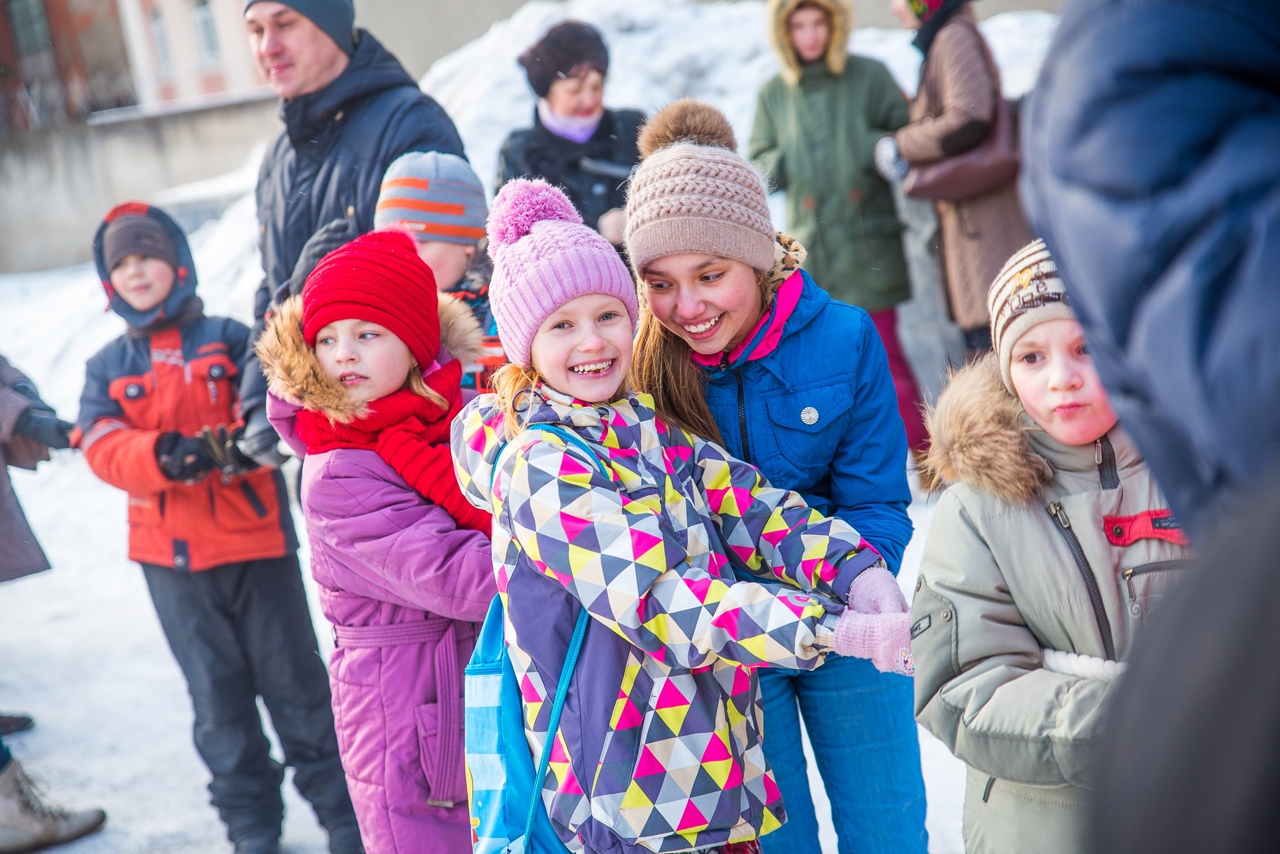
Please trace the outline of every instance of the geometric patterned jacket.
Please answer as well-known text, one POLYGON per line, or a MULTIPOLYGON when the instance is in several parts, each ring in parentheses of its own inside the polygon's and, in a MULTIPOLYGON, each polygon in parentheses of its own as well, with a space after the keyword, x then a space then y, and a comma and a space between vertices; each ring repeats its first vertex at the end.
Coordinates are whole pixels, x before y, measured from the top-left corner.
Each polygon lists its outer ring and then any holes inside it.
POLYGON ((452 447, 459 484, 473 505, 495 511, 492 544, 497 586, 506 608, 505 636, 524 702, 526 733, 534 759, 542 753, 552 698, 578 611, 585 606, 592 618, 570 688, 542 794, 553 826, 571 850, 633 854, 689 850, 755 838, 780 826, 784 818, 780 796, 761 749, 762 705, 755 668, 767 666, 813 669, 829 651, 834 624, 854 577, 881 558, 846 522, 821 517, 792 492, 771 487, 755 468, 657 418, 649 395, 629 394, 610 404, 587 405, 540 385, 530 394, 524 420, 560 425, 586 442, 610 471, 607 479, 583 450, 550 432, 527 430, 506 443, 494 396, 484 395, 468 404, 453 423, 452 447))

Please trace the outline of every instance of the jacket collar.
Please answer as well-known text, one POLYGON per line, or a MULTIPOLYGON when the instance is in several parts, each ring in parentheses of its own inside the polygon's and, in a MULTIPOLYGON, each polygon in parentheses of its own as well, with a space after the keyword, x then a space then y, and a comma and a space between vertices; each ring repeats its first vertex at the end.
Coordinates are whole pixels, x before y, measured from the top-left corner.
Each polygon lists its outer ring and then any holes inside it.
POLYGON ((766 360, 775 353, 783 339, 795 334, 810 322, 830 301, 829 294, 817 286, 807 272, 798 269, 781 285, 770 306, 744 341, 730 350, 727 355, 705 357, 694 354, 694 361, 708 370, 734 370, 749 362, 766 360))
POLYGON ((321 142, 326 136, 325 131, 344 118, 344 108, 352 101, 365 98, 385 90, 405 86, 416 87, 416 83, 396 57, 388 51, 369 33, 362 29, 356 32, 356 49, 344 71, 327 86, 315 92, 282 101, 280 107, 280 116, 295 150, 302 151, 321 142))

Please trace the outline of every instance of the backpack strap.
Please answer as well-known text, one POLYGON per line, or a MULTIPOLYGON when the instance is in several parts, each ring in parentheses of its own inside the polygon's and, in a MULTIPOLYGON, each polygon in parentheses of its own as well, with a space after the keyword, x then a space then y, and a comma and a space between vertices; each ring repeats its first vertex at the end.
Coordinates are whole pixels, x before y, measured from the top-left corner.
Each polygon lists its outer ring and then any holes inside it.
MULTIPOLYGON (((557 688, 548 722, 547 735, 534 778, 524 837, 527 844, 533 839, 533 829, 538 809, 543 806, 541 795, 555 740, 558 734, 561 715, 567 698, 568 690, 585 636, 590 616, 585 605, 580 605, 574 629, 558 681, 557 688)), ((567 444, 572 444, 586 452, 600 472, 607 477, 612 478, 610 471, 598 453, 579 437, 569 431, 554 425, 542 422, 526 425, 526 429, 555 434, 567 444)), ((491 475, 490 494, 502 454, 505 449, 505 442, 497 453, 491 475)))

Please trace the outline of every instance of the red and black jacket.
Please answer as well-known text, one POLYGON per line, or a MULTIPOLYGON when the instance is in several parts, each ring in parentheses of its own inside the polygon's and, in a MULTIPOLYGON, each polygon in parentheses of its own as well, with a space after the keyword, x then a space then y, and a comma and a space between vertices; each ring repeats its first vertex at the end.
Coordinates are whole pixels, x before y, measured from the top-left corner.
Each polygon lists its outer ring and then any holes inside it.
POLYGON ((296 550, 297 542, 280 471, 262 468, 227 480, 215 472, 193 485, 171 481, 161 472, 154 453, 157 439, 169 430, 192 436, 206 425, 235 424, 239 418, 239 378, 250 349, 250 328, 235 320, 205 316, 195 308, 195 277, 190 252, 180 228, 162 211, 136 204, 113 209, 104 224, 123 213, 152 215, 169 229, 179 252, 178 278, 169 300, 142 318, 113 293, 101 256, 101 229, 95 243, 95 258, 114 310, 130 321, 131 331, 110 343, 89 360, 74 441, 83 450, 92 469, 102 480, 129 493, 129 558, 140 562, 173 567, 181 571, 198 571, 229 563, 284 556, 296 550))

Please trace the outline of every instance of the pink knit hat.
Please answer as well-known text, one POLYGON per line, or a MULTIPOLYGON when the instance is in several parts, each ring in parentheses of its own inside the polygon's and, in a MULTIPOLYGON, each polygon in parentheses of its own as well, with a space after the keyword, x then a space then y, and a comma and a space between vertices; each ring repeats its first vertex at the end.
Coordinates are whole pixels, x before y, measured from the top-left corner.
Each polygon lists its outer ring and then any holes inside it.
POLYGON ((576 297, 593 293, 617 297, 625 305, 634 331, 639 316, 635 285, 615 248, 591 228, 584 225, 579 214, 563 192, 540 179, 514 179, 503 186, 491 206, 487 228, 494 269, 489 288, 490 305, 506 356, 514 364, 529 368, 531 343, 539 326, 553 311, 576 297))

